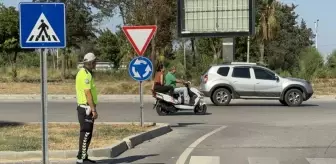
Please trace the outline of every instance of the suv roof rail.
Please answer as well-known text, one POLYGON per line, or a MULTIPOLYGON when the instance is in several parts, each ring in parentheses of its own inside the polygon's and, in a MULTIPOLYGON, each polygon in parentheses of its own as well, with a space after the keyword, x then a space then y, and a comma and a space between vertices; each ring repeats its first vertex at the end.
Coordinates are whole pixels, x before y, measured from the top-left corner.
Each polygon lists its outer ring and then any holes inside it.
POLYGON ((258 62, 257 65, 262 66, 268 67, 267 66, 269 65, 266 63, 262 63, 258 62))
POLYGON ((257 63, 243 62, 223 62, 220 64, 233 64, 246 65, 257 65, 257 63))
POLYGON ((231 64, 238 64, 243 65, 241 64, 252 65, 257 65, 257 63, 241 62, 231 62, 231 64))

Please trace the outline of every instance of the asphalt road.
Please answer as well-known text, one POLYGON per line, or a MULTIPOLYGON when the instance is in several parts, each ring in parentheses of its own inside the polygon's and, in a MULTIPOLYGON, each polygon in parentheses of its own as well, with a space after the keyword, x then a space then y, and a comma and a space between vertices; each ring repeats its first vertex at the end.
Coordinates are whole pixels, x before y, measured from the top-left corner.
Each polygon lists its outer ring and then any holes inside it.
MULTIPOLYGON (((145 103, 144 118, 146 122, 167 122, 173 124, 173 131, 165 135, 144 143, 114 159, 101 160, 105 163, 151 163, 180 164, 272 164, 336 164, 336 101, 319 101, 313 100, 306 102, 300 107, 286 107, 275 101, 262 101, 240 100, 233 101, 231 106, 219 107, 209 104, 207 115, 200 116, 188 111, 170 116, 158 116, 152 108, 152 103, 145 103)), ((19 103, 1 102, 0 109, 1 113, 0 120, 5 121, 28 121, 33 122, 40 121, 41 115, 40 102, 19 103)), ((111 121, 115 122, 132 121, 139 121, 139 103, 103 103, 98 106, 99 121, 111 121)), ((76 104, 69 102, 48 102, 48 121, 77 121, 76 110, 76 104)))

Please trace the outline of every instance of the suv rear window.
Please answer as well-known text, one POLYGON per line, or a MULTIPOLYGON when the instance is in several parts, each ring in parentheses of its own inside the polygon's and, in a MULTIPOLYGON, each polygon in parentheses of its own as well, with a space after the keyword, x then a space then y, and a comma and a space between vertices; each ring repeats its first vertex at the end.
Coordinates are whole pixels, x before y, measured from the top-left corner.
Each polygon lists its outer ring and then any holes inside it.
POLYGON ((248 67, 236 67, 233 69, 232 76, 232 77, 243 78, 250 78, 250 68, 248 67))
POLYGON ((217 71, 218 74, 222 76, 227 76, 230 69, 229 67, 220 67, 217 71))

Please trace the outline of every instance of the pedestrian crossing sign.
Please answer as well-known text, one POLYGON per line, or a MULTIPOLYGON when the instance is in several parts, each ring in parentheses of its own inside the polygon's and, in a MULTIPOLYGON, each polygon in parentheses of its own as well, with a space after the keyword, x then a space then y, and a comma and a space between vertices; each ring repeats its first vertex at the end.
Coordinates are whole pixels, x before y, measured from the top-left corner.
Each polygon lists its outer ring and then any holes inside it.
POLYGON ((64 3, 40 3, 24 2, 19 3, 20 21, 20 44, 21 48, 66 48, 66 22, 65 7, 64 3))
POLYGON ((42 13, 36 23, 29 36, 26 41, 28 43, 47 42, 51 42, 58 43, 60 42, 52 27, 43 13, 42 13))

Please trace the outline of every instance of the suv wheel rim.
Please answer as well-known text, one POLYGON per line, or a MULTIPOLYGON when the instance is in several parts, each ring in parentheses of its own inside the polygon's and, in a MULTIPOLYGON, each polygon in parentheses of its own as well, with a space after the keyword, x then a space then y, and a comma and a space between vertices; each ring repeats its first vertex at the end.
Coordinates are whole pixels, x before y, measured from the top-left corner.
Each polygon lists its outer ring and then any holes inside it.
POLYGON ((225 103, 227 101, 228 97, 227 93, 223 91, 219 91, 221 92, 218 92, 216 97, 217 101, 221 103, 225 103))
POLYGON ((293 104, 295 104, 299 103, 301 97, 300 96, 297 92, 291 92, 289 95, 289 99, 288 97, 289 101, 290 102, 293 104))

